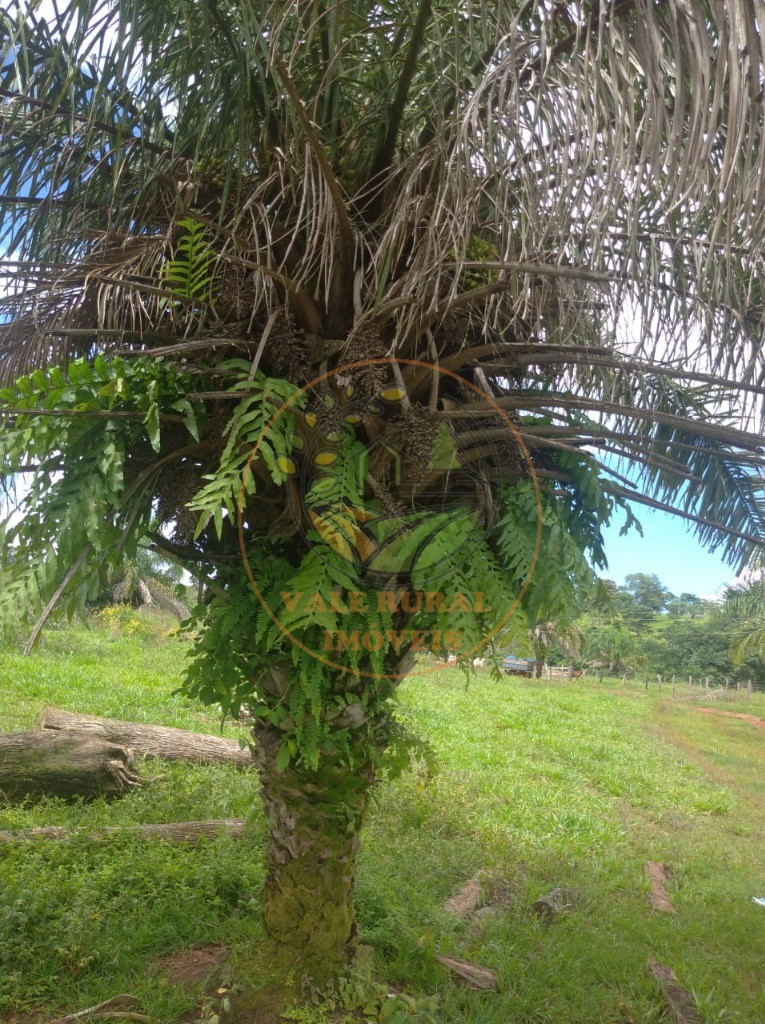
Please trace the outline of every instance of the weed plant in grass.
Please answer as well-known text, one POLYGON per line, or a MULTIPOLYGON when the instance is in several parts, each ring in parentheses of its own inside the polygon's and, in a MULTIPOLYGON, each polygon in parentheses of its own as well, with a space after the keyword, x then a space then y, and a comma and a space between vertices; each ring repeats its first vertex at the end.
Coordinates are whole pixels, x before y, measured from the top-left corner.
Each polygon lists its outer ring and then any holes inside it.
MULTIPOLYGON (((433 743, 439 767, 433 778, 418 770, 379 790, 360 860, 357 901, 361 937, 372 945, 376 975, 419 995, 438 994, 443 1024, 643 1024, 665 1020, 665 1007, 645 967, 648 955, 670 966, 694 993, 709 1024, 760 1024, 765 1018, 762 960, 765 949, 765 911, 751 904, 751 895, 765 895, 762 837, 765 824, 765 732, 749 722, 701 713, 695 702, 672 700, 669 692, 594 682, 493 681, 483 673, 467 688, 458 672, 411 678, 401 686, 402 714, 433 743), (442 904, 481 868, 487 869, 501 906, 479 924, 449 915, 442 904), (474 993, 452 980, 433 957, 436 950, 482 964, 499 974, 499 993, 474 993), (646 858, 671 865, 675 918, 650 911, 642 869, 646 858), (568 890, 570 907, 549 924, 531 913, 532 901, 556 886, 568 890)), ((258 983, 247 970, 259 938, 257 894, 263 874, 263 838, 255 778, 227 768, 148 764, 153 785, 118 802, 67 805, 55 800, 23 808, 0 805, 0 828, 118 824, 250 815, 253 829, 240 841, 221 836, 189 848, 122 837, 101 843, 86 841, 0 847, 0 1014, 34 1008, 55 1016, 127 990, 137 994, 152 1020, 170 1021, 191 1010, 200 993, 168 983, 158 962, 163 955, 212 942, 231 948, 230 979, 258 983)), ((76 628, 51 632, 31 659, 0 652, 0 729, 31 728, 43 705, 208 731, 218 729, 216 716, 175 694, 185 646, 181 640, 76 628)), ((765 696, 754 696, 746 710, 765 719, 765 696)), ((331 1018, 311 1009, 302 1016, 308 1024, 331 1018)))

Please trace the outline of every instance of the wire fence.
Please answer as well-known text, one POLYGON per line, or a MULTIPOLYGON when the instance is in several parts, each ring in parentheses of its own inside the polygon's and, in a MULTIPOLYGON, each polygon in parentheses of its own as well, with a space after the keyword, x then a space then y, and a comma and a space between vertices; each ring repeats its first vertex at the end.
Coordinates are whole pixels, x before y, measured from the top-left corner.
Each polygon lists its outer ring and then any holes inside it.
MULTIPOLYGON (((640 672, 616 676, 600 670, 584 672, 584 680, 596 681, 608 685, 618 685, 624 688, 658 691, 695 698, 701 697, 706 700, 733 699, 742 699, 765 693, 765 685, 750 679, 746 680, 722 679, 711 675, 701 676, 640 672)), ((560 675, 553 675, 545 678, 560 678, 560 675)))

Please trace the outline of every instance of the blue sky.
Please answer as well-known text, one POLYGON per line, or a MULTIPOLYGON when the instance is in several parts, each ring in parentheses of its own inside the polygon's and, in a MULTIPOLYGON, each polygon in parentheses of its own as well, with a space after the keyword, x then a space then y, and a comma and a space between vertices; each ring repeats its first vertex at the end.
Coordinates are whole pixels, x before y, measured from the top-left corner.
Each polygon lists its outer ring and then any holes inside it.
POLYGON ((724 584, 732 582, 735 577, 734 571, 722 561, 721 556, 704 549, 689 529, 690 525, 678 518, 662 512, 634 506, 634 511, 643 528, 643 538, 633 529, 624 537, 619 538, 619 531, 624 521, 622 515, 617 515, 612 523, 604 532, 606 552, 609 564, 608 570, 601 574, 621 584, 627 574, 640 572, 657 575, 667 588, 676 595, 686 591, 702 597, 709 597, 717 593, 724 584))

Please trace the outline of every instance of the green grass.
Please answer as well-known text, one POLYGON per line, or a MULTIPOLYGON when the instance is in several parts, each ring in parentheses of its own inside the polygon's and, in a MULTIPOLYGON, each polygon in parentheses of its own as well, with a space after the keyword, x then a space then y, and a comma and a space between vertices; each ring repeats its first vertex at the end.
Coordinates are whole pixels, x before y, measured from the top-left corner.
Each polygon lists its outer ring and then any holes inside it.
MULTIPOLYGON (((372 945, 376 975, 417 995, 440 995, 439 1019, 447 1024, 642 1024, 664 1019, 665 1005, 645 967, 649 955, 670 966, 695 995, 708 1023, 755 1024, 765 1019, 762 955, 765 948, 765 910, 751 904, 751 895, 765 895, 765 731, 738 719, 701 713, 698 699, 612 682, 542 683, 511 679, 496 683, 483 674, 467 689, 456 671, 408 679, 401 687, 404 714, 435 747, 440 769, 429 782, 416 772, 382 788, 365 834, 359 868, 357 904, 361 936, 372 945), (481 867, 504 894, 500 910, 479 927, 447 914, 442 903, 481 867), (433 957, 438 950, 496 970, 500 993, 480 995, 453 982, 433 957), (670 864, 676 918, 651 912, 642 873, 646 858, 670 864), (571 906, 549 925, 532 915, 531 902, 554 886, 569 889, 571 906)), ((167 983, 158 960, 163 955, 217 941, 231 947, 231 979, 254 956, 260 935, 257 894, 263 875, 264 838, 255 779, 225 768, 147 765, 154 785, 121 801, 73 806, 50 800, 33 807, 0 806, 0 828, 19 829, 44 824, 119 824, 252 814, 253 832, 237 842, 224 836, 187 848, 129 838, 0 847, 0 1016, 32 1008, 53 1017, 125 991, 137 994, 152 1021, 177 1019, 198 1003, 199 991, 167 983)), ((39 653, 30 658, 0 652, 0 729, 30 728, 46 703, 79 711, 217 732, 216 717, 175 694, 184 652, 183 642, 76 629, 49 632, 39 653)), ((710 706, 765 716, 765 694, 710 706)))

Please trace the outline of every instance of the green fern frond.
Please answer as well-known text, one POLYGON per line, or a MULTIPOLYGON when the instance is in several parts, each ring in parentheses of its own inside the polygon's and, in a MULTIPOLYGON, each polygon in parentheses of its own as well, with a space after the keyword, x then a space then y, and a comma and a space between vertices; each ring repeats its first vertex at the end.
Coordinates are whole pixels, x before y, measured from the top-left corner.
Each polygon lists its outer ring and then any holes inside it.
MULTIPOLYGON (((294 423, 294 410, 302 405, 302 396, 297 396, 297 388, 287 381, 258 373, 251 381, 248 376, 231 387, 232 398, 242 396, 225 430, 226 441, 217 471, 204 477, 208 482, 189 503, 189 508, 200 513, 197 528, 197 537, 212 519, 219 537, 222 533, 224 511, 233 520, 246 496, 255 492, 255 480, 249 464, 254 459, 262 459, 275 483, 282 484, 286 479, 285 462, 291 452, 294 423), (293 399, 290 409, 278 415, 281 406, 293 399)), ((220 365, 222 369, 250 370, 250 364, 242 360, 230 360, 220 365)))
POLYGON ((217 283, 215 269, 217 254, 207 241, 205 225, 192 217, 186 217, 177 223, 184 232, 176 246, 173 258, 164 263, 160 271, 160 280, 170 290, 180 296, 202 305, 214 306, 217 283))

